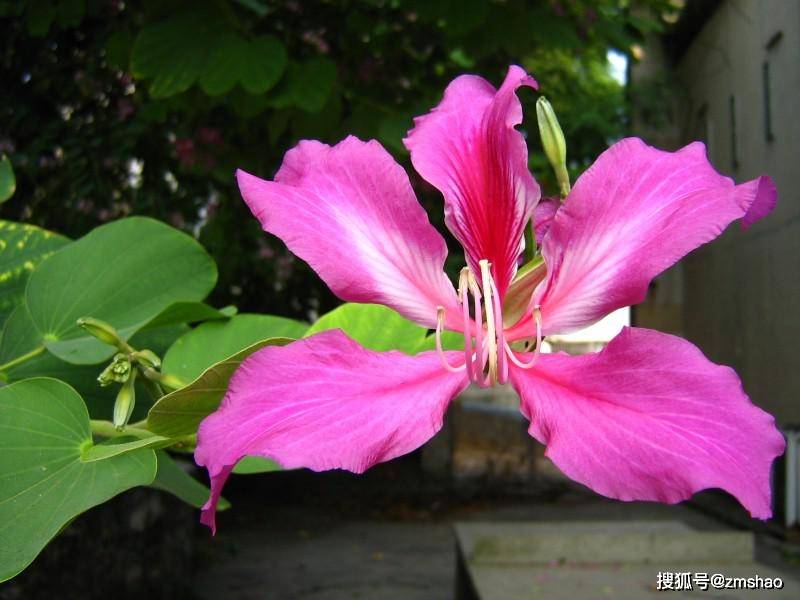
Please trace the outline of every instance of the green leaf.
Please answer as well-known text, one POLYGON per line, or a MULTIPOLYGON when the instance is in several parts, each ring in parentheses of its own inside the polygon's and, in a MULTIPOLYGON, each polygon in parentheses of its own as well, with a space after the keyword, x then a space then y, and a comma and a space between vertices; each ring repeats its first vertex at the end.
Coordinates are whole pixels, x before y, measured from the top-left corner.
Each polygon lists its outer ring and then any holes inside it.
POLYGON ((282 470, 282 467, 274 461, 260 456, 244 456, 235 466, 232 473, 239 474, 254 474, 282 470))
POLYGON ((214 42, 208 55, 207 61, 199 80, 200 85, 208 95, 214 96, 227 93, 238 81, 249 94, 256 95, 263 94, 275 85, 284 73, 287 63, 287 55, 284 45, 274 36, 261 36, 249 42, 232 33, 226 33, 219 36, 214 42))
POLYGON ((194 84, 203 71, 209 49, 209 35, 212 31, 213 24, 207 23, 197 14, 188 13, 144 27, 134 42, 131 58, 131 70, 134 76, 141 79, 152 79, 149 90, 152 98, 165 98, 185 91, 194 84))
MULTIPOLYGON (((157 462, 157 474, 150 486, 164 491, 197 508, 201 508, 209 498, 210 490, 192 477, 166 451, 160 450, 156 452, 157 462)), ((220 511, 230 508, 230 504, 226 499, 221 497, 216 510, 220 511)))
POLYGON ((145 326, 143 330, 148 330, 156 328, 187 323, 193 323, 207 321, 228 319, 236 314, 237 310, 236 306, 229 306, 218 309, 212 307, 202 302, 178 302, 169 306, 145 326))
POLYGON ((259 341, 269 338, 299 338, 307 331, 308 324, 277 316, 254 314, 239 314, 224 322, 219 321, 203 323, 177 340, 164 356, 162 368, 163 372, 176 376, 186 381, 192 381, 201 375, 205 369, 229 357, 259 341))
POLYGON ((156 459, 152 450, 145 449, 96 462, 86 463, 81 460, 81 452, 92 444, 88 415, 80 396, 65 383, 53 379, 37 378, 16 383, 0 389, 0 522, 0 582, 9 579, 29 565, 50 539, 79 514, 134 486, 150 484, 156 473, 156 459))
MULTIPOLYGON (((442 346, 443 350, 463 350, 464 346, 464 339, 463 334, 450 331, 442 331, 442 346)), ((415 350, 414 354, 421 352, 435 350, 436 348, 436 339, 434 333, 424 338, 415 350)))
POLYGON ((81 454, 81 460, 86 463, 109 459, 124 454, 137 451, 144 448, 162 448, 170 445, 174 442, 169 438, 158 435, 141 439, 135 439, 125 436, 109 439, 101 443, 90 446, 81 454))
MULTIPOLYGON (((100 388, 96 379, 101 369, 97 366, 72 365, 61 360, 44 350, 28 360, 3 370, 2 375, 5 381, 12 382, 32 377, 47 376, 64 381, 80 392, 87 404, 94 404, 97 400, 96 396, 102 396, 102 404, 112 404, 115 392, 114 388, 100 388)), ((0 341, 0 364, 5 364, 36 349, 42 342, 25 304, 16 307, 5 323, 0 341)))
POLYGON ((315 57, 301 64, 291 64, 288 83, 290 97, 296 106, 308 112, 319 112, 326 104, 337 78, 337 71, 336 64, 330 59, 323 57, 315 57))
POLYGON ((340 329, 353 339, 367 348, 378 351, 397 349, 409 354, 414 354, 427 335, 427 330, 407 320, 394 311, 382 305, 347 303, 324 315, 309 328, 304 337, 326 330, 340 329))
POLYGON ((178 437, 194 434, 202 420, 217 409, 226 391, 230 377, 239 366, 249 355, 266 346, 273 345, 285 345, 295 340, 287 338, 270 338, 259 342, 210 367, 198 378, 190 384, 161 398, 150 410, 147 421, 148 429, 154 433, 168 437, 178 437))
POLYGON ((226 33, 217 37, 209 51, 205 66, 199 78, 199 83, 204 92, 211 96, 221 95, 229 91, 241 79, 242 65, 248 55, 249 46, 247 42, 238 35, 231 33, 226 33))
POLYGON ((268 35, 257 38, 248 44, 240 65, 240 80, 244 89, 251 94, 263 94, 273 87, 279 81, 285 70, 288 62, 287 55, 284 45, 275 36, 268 35))
POLYGON ((12 197, 16 188, 16 181, 11 161, 4 153, 0 159, 0 203, 3 203, 12 197))
MULTIPOLYGON (((0 365, 5 365, 19 358, 34 352, 43 346, 40 335, 35 326, 26 305, 21 304, 13 310, 4 324, 0 341, 0 365)), ((7 377, 16 370, 36 359, 30 359, 10 368, 6 368, 1 372, 7 377)))
POLYGON ((115 350, 93 338, 76 324, 79 317, 89 316, 103 320, 115 327, 122 338, 127 339, 175 302, 196 302, 202 300, 216 283, 216 268, 212 259, 193 238, 153 219, 134 217, 113 222, 97 228, 79 240, 70 244, 40 264, 31 275, 26 288, 25 299, 33 322, 48 350, 63 360, 77 364, 98 363, 111 356, 115 350))
MULTIPOLYGON (((4 322, 15 307, 21 303, 24 295, 25 285, 31 273, 37 265, 54 252, 69 243, 69 239, 46 230, 31 225, 0 220, 0 323, 4 322)), ((0 162, 0 173, 3 166, 0 162)))

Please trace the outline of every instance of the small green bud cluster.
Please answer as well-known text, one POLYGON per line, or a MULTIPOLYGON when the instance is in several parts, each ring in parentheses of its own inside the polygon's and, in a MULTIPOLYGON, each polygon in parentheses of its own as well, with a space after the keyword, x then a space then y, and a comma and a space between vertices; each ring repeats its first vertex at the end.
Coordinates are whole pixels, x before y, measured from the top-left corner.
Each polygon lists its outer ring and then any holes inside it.
POLYGON ((130 378, 132 369, 131 361, 127 355, 122 353, 118 353, 113 357, 112 361, 102 372, 97 379, 101 386, 106 387, 114 383, 125 383, 130 378))
POLYGON ((141 381, 145 388, 155 396, 161 396, 164 392, 163 388, 176 389, 183 387, 184 383, 175 377, 160 372, 161 358, 149 349, 136 350, 129 345, 109 323, 90 317, 85 317, 78 320, 78 325, 100 341, 119 350, 98 377, 99 384, 105 387, 116 383, 121 385, 113 408, 113 424, 118 431, 123 431, 132 414, 135 404, 135 384, 137 375, 146 378, 141 381))

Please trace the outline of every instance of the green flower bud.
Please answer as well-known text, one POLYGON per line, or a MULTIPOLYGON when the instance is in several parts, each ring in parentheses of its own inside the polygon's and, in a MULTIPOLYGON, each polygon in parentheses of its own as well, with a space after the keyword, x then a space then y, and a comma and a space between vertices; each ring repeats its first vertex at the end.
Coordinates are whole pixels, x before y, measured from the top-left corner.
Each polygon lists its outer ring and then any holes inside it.
POLYGON ((85 317, 78 319, 77 324, 93 336, 104 343, 122 349, 126 346, 125 342, 120 338, 116 330, 109 324, 101 320, 90 317, 85 317))
POLYGON ((131 374, 132 370, 130 361, 127 355, 118 352, 114 357, 110 363, 97 378, 100 385, 105 387, 114 383, 123 383, 127 381, 131 374))
POLYGON ((563 132, 551 105, 543 95, 538 100, 536 105, 537 117, 542 144, 546 155, 555 172, 557 180, 559 184, 561 197, 566 197, 570 190, 569 175, 566 166, 566 144, 563 132))
POLYGON ((133 371, 127 381, 123 384, 118 393, 115 403, 113 413, 113 423, 117 431, 122 431, 130 419, 135 403, 135 386, 134 386, 136 375, 135 371, 133 371))
POLYGON ((153 368, 159 368, 161 365, 161 360, 155 353, 148 349, 144 349, 135 352, 133 356, 136 361, 145 366, 153 368))

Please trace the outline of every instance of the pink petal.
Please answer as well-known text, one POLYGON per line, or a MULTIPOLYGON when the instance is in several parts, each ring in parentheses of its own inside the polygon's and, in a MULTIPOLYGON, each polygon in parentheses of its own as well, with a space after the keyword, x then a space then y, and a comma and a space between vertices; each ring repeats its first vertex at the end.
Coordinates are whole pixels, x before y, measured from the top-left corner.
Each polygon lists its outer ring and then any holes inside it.
POLYGON ((447 226, 464 247, 470 267, 478 273, 478 260, 489 259, 499 291, 503 294, 513 277, 523 229, 540 195, 540 189, 527 168, 527 149, 522 134, 514 128, 522 121, 522 107, 514 91, 521 86, 538 87, 536 81, 517 66, 511 66, 499 91, 481 77, 470 75, 459 76, 447 87, 442 102, 428 114, 415 120, 415 126, 404 141, 416 170, 443 193, 445 201, 445 219, 447 226))
POLYGON ((548 197, 542 199, 536 206, 534 212, 534 228, 537 244, 541 245, 547 233, 558 210, 561 206, 561 200, 557 197, 548 197))
MULTIPOLYGON (((616 309, 641 302, 645 297, 650 281, 689 252, 718 236, 731 221, 744 217, 744 226, 766 214, 775 205, 775 187, 767 176, 736 186, 732 180, 717 173, 708 162, 703 143, 693 143, 674 153, 660 151, 635 138, 628 138, 612 146, 579 179, 555 217, 543 242, 542 251, 548 270, 547 278, 536 291, 533 301, 541 306, 544 334, 567 333, 588 326, 616 309)), ((512 340, 520 337, 521 323, 509 334, 512 340)), ((527 335, 533 329, 528 318, 527 335)))
POLYGON ((742 219, 741 226, 743 230, 747 229, 753 224, 759 220, 770 214, 775 207, 777 202, 777 190, 775 185, 771 178, 767 176, 762 176, 743 185, 754 188, 754 198, 747 211, 742 219))
POLYGON ((447 250, 445 241, 430 223, 426 213, 414 196, 407 175, 377 141, 363 142, 352 136, 332 147, 315 141, 303 141, 288 152, 274 182, 266 181, 239 170, 236 176, 244 199, 265 230, 281 238, 293 253, 308 262, 338 297, 347 301, 384 304, 426 327, 436 327, 438 305, 447 308, 448 326, 458 329, 461 325, 455 291, 443 271, 447 250))
POLYGON ((676 503, 705 488, 721 488, 734 495, 755 518, 768 519, 771 514, 770 469, 773 459, 783 453, 785 443, 771 416, 751 403, 733 369, 709 362, 695 346, 680 338, 645 329, 625 328, 601 353, 578 356, 542 355, 531 371, 513 370, 510 379, 522 398, 522 412, 532 421, 528 432, 547 447, 546 454, 569 477, 608 497, 624 500, 645 500, 676 503))
MULTIPOLYGON (((387 461, 419 448, 440 429, 447 405, 468 383, 465 371, 455 374, 443 369, 436 352, 425 352, 413 357, 397 351, 377 352, 364 349, 339 330, 329 330, 282 347, 266 347, 249 357, 235 373, 220 408, 200 423, 195 461, 208 469, 214 494, 206 506, 204 522, 213 526, 213 514, 222 484, 235 463, 246 455, 260 455, 277 461, 285 468, 306 467, 316 471, 342 469, 360 473, 377 463, 387 461)), ((464 352, 446 352, 450 364, 457 364, 464 352)))
POLYGON ((221 494, 223 488, 229 476, 233 469, 233 465, 222 467, 217 474, 211 477, 209 499, 202 505, 200 522, 212 530, 212 535, 216 534, 216 510, 221 494))

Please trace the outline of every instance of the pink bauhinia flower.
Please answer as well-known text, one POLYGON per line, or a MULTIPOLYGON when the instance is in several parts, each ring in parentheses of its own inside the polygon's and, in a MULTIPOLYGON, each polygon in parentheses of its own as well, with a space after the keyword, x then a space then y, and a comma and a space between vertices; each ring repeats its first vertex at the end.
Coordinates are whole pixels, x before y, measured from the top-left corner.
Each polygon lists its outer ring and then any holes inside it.
POLYGON ((281 238, 293 253, 308 262, 339 297, 347 301, 383 304, 425 327, 464 333, 465 351, 429 351, 415 355, 367 350, 338 330, 323 332, 282 347, 267 347, 250 356, 235 374, 220 408, 201 423, 195 458, 209 470, 213 489, 201 519, 212 528, 219 493, 234 465, 245 455, 265 455, 287 468, 363 470, 419 448, 441 428, 447 405, 471 382, 486 386, 509 381, 519 394, 531 435, 547 446, 546 454, 568 476, 603 495, 624 500, 681 501, 701 489, 719 487, 735 495, 754 517, 765 519, 771 515, 769 476, 771 463, 785 446, 772 417, 751 403, 733 369, 710 362, 696 347, 680 338, 645 329, 627 327, 598 354, 538 354, 543 336, 581 329, 619 308, 642 302, 652 279, 695 248, 717 237, 730 222, 741 218, 744 228, 771 211, 776 201, 775 186, 767 176, 737 186, 710 167, 702 144, 696 142, 675 153, 659 151, 632 137, 614 144, 581 176, 562 205, 544 204, 534 213, 541 191, 527 168, 527 149, 517 126, 523 117, 516 88, 538 84, 520 68, 513 65, 499 90, 478 76, 461 76, 450 84, 440 105, 417 121, 405 142, 417 171, 444 194, 446 225, 464 247, 466 262, 456 290, 443 272, 447 246, 415 198, 406 173, 376 141, 364 142, 351 136, 334 146, 305 140, 288 153, 273 182, 239 171, 236 176, 244 199, 265 230, 281 238), (514 283, 524 230, 533 215, 544 265, 527 272, 527 282, 514 283), (519 349, 525 340, 534 345, 531 352, 519 349))

